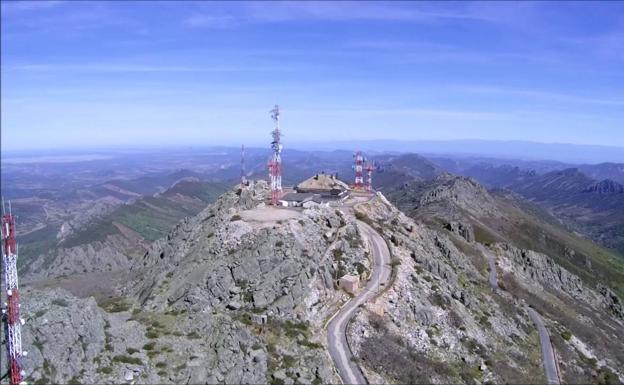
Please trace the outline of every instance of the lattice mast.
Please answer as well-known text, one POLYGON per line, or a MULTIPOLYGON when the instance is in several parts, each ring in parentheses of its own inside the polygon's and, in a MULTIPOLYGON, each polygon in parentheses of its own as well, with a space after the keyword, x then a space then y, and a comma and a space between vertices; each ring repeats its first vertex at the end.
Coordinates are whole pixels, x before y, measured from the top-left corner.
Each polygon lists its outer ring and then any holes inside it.
POLYGON ((241 176, 240 174, 241 182, 241 186, 245 186, 247 181, 246 179, 245 164, 245 148, 244 144, 242 144, 241 149, 241 176))
POLYGON ((279 119, 280 113, 278 104, 270 111, 271 117, 275 123, 275 128, 271 133, 273 140, 271 143, 271 147, 273 151, 272 157, 268 164, 269 173, 271 185, 271 203, 274 205, 278 205, 278 201, 282 190, 282 171, 281 154, 283 146, 280 141, 281 137, 281 133, 279 125, 279 119))
POLYGON ((27 353, 22 351, 21 340, 21 325, 25 322, 20 317, 20 309, 17 268, 16 265, 18 253, 15 232, 15 218, 12 214, 9 201, 9 212, 5 214, 4 205, 4 201, 2 201, 2 251, 4 271, 5 288, 7 297, 6 309, 2 310, 5 326, 7 345, 10 380, 11 385, 20 385, 25 374, 22 368, 21 358, 27 353))
POLYGON ((366 166, 365 170, 366 170, 367 173, 366 188, 367 191, 371 192, 373 191, 372 184, 372 176, 374 169, 375 169, 374 164, 369 162, 366 166))
POLYGON ((363 155, 361 151, 358 151, 354 154, 355 162, 353 167, 355 171, 355 178, 354 189, 362 189, 364 185, 363 172, 363 165, 365 160, 363 155))

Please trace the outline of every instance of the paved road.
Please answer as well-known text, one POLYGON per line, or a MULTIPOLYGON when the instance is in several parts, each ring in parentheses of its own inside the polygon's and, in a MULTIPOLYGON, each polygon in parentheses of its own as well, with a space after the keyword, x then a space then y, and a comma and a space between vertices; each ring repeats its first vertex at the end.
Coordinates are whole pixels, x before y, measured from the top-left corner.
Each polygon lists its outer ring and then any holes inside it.
MULTIPOLYGON (((555 358, 552 346, 548 332, 539 314, 532 308, 528 307, 527 309, 530 317, 538 329, 544 366, 546 374, 547 382, 550 385, 559 385, 560 383, 557 371, 555 358)), ((493 290, 496 291, 498 287, 497 278, 496 265, 494 256, 490 253, 486 251, 490 269, 489 281, 493 290)))
POLYGON ((357 363, 352 360, 353 357, 348 345, 346 337, 346 328, 348 323, 355 313, 359 305, 366 302, 377 294, 389 281, 391 275, 390 258, 390 253, 384 240, 377 232, 368 225, 358 220, 359 227, 368 235, 373 253, 373 265, 371 277, 364 289, 359 292, 356 296, 346 303, 330 322, 328 328, 328 342, 329 352, 334 362, 342 381, 345 385, 358 384, 366 384, 366 380, 363 375, 357 363))
POLYGON ((490 285, 495 292, 498 288, 497 276, 496 263, 494 256, 491 253, 487 252, 487 256, 490 270, 489 279, 490 285))
POLYGON ((534 309, 528 308, 529 315, 537 327, 539 334, 542 353, 545 370, 548 385, 559 385, 560 383, 557 371, 554 354, 548 332, 540 316, 534 309))

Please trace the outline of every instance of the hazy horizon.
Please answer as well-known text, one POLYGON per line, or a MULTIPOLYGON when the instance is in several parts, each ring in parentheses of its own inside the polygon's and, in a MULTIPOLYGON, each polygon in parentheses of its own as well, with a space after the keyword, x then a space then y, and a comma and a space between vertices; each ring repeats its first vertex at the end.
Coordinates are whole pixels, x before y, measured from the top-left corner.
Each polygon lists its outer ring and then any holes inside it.
MULTIPOLYGON (((370 154, 393 153, 416 153, 426 156, 456 156, 460 158, 481 157, 495 159, 549 161, 576 164, 624 163, 624 147, 593 145, 577 145, 565 143, 546 143, 523 141, 452 140, 444 141, 412 141, 378 140, 363 141, 355 140, 326 142, 318 141, 285 143, 286 154, 290 151, 318 151, 325 152, 362 150, 370 154)), ((182 145, 131 145, 76 147, 37 149, 6 150, 2 152, 2 161, 8 163, 14 161, 37 162, 38 159, 50 159, 60 163, 68 158, 81 160, 83 156, 96 156, 113 153, 150 153, 166 151, 195 152, 223 149, 237 151, 241 144, 245 145, 247 151, 265 150, 270 153, 269 141, 262 143, 220 144, 206 145, 197 143, 182 145)))

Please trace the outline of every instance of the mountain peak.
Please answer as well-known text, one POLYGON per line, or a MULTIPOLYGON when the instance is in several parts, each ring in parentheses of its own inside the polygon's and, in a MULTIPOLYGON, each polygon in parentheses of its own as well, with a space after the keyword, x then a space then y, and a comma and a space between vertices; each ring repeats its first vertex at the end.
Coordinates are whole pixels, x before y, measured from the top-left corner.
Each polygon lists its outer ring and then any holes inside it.
POLYGON ((584 191, 586 192, 595 193, 603 195, 612 194, 620 194, 624 193, 624 186, 621 184, 610 179, 605 179, 588 186, 584 191))

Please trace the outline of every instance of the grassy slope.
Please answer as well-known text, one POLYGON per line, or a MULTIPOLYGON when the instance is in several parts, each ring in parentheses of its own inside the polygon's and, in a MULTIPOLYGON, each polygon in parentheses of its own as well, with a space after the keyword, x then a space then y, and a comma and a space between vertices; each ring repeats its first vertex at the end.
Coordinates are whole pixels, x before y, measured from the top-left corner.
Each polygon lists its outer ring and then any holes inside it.
POLYGON ((435 203, 413 210, 414 203, 426 188, 421 192, 417 184, 412 191, 396 190, 388 194, 388 198, 407 214, 438 229, 447 220, 447 216, 459 217, 473 225, 476 241, 483 243, 506 242, 521 248, 538 251, 551 257, 560 265, 581 278, 592 287, 601 282, 613 289, 620 297, 624 299, 624 257, 613 251, 600 246, 588 239, 574 234, 561 225, 557 220, 538 206, 520 198, 516 198, 500 193, 492 193, 496 203, 497 210, 500 214, 493 218, 482 214, 469 212, 448 201, 435 203))
POLYGON ((520 220, 516 226, 509 228, 507 232, 515 244, 521 247, 539 251, 552 257, 558 263, 594 286, 598 283, 603 283, 612 288, 620 297, 624 297, 624 258, 616 252, 600 246, 588 239, 574 234, 552 220, 543 220, 547 214, 543 212, 541 216, 533 215, 539 208, 534 208, 531 213, 512 206, 513 202, 497 196, 497 200, 505 202, 500 206, 508 208, 509 215, 520 220), (588 260, 592 267, 587 265, 588 260), (570 250, 574 251, 573 255, 570 250))
POLYGON ((118 222, 133 230, 146 240, 153 241, 164 236, 171 227, 184 217, 195 215, 213 201, 221 194, 227 190, 228 186, 219 183, 205 182, 180 182, 163 194, 153 197, 143 197, 131 204, 120 206, 107 216, 93 221, 87 228, 72 235, 62 243, 62 247, 70 247, 97 241, 104 241, 108 235, 120 233, 112 222, 118 222))

